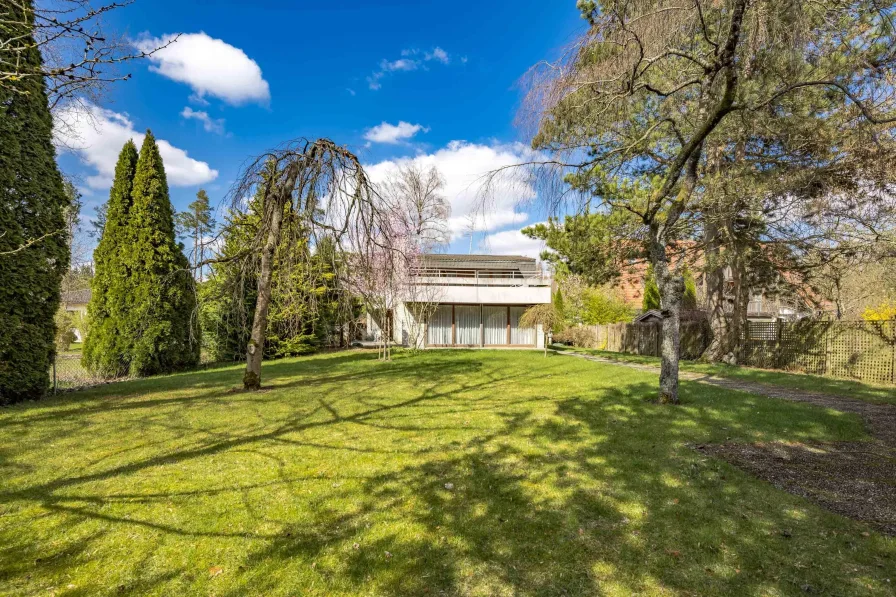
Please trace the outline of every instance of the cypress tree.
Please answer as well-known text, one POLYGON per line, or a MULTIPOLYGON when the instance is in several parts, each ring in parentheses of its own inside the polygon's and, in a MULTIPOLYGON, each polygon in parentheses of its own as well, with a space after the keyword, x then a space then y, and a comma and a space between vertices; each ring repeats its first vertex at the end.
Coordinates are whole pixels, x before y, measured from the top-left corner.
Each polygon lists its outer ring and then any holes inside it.
POLYGON ((650 267, 646 278, 642 303, 642 311, 645 312, 652 310, 657 310, 661 308, 661 298, 659 289, 652 267, 650 267))
MULTIPOLYGON (((48 389, 55 334, 54 318, 60 302, 60 286, 70 258, 66 233, 65 211, 69 203, 55 159, 55 152, 52 142, 52 120, 48 105, 45 84, 41 77, 28 76, 6 82, 0 89, 0 376, 0 404, 41 397, 48 389)), ((32 1, 15 6, 7 4, 7 11, 24 11, 25 15, 13 14, 0 30, 0 43, 14 37, 23 40, 14 46, 26 49, 20 52, 0 49, 0 63, 23 62, 22 71, 40 72, 41 55, 32 37, 34 14, 32 1)))
POLYGON ((698 304, 696 281, 693 274, 689 268, 685 267, 683 270, 684 284, 684 290, 681 308, 685 310, 697 310, 698 304))
POLYGON ((130 363, 130 372, 136 376, 173 371, 197 364, 199 359, 200 343, 193 278, 181 246, 176 242, 173 214, 163 162, 153 135, 148 130, 137 161, 132 191, 132 202, 129 223, 133 236, 133 242, 129 257, 133 306, 129 312, 125 329, 134 343, 130 363))
POLYGON ((132 189, 138 157, 137 149, 132 140, 128 140, 121 150, 115 172, 115 177, 105 209, 105 218, 98 246, 94 252, 95 274, 91 285, 92 295, 88 308, 91 324, 91 332, 85 341, 82 360, 85 367, 99 374, 109 377, 124 375, 128 372, 132 347, 131 338, 123 327, 132 303, 133 291, 128 264, 130 254, 133 248, 133 232, 129 223, 132 201, 132 189))

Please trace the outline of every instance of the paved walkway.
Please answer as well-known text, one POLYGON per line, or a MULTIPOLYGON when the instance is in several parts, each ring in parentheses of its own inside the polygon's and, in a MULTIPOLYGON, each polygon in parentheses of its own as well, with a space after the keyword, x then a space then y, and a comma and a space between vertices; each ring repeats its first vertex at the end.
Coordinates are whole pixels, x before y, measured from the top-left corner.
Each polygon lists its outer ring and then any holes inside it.
MULTIPOLYGON (((852 413, 860 415, 871 435, 890 447, 896 447, 896 406, 885 404, 875 404, 863 401, 847 396, 834 395, 780 387, 767 384, 719 377, 700 373, 681 371, 680 379, 697 382, 732 390, 742 391, 763 396, 811 404, 843 412, 852 413)), ((590 361, 626 367, 652 373, 659 374, 659 367, 643 364, 619 361, 597 356, 574 352, 558 351, 562 355, 581 358, 590 361)))

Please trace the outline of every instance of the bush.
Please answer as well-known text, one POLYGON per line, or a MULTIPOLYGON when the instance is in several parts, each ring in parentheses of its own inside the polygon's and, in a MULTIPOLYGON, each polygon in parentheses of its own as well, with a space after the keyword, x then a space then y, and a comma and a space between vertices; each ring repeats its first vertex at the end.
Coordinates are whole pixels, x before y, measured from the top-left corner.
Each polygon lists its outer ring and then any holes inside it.
POLYGON ((69 347, 77 338, 74 332, 74 320, 71 313, 67 312, 64 308, 60 307, 57 311, 55 318, 56 331, 55 338, 55 343, 57 351, 67 351, 69 347))
POLYGON ((582 319, 583 323, 590 325, 625 322, 630 321, 633 315, 632 310, 617 293, 608 288, 597 288, 589 291, 586 296, 585 309, 582 319))

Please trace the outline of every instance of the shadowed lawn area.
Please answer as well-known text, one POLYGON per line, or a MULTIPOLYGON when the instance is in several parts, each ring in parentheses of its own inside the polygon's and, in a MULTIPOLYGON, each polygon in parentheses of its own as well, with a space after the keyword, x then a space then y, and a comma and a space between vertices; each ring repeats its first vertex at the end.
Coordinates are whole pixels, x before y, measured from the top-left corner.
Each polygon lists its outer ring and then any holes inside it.
MULTIPOLYGON (((769 384, 784 388, 849 397, 868 402, 896 404, 896 385, 878 385, 851 380, 780 371, 739 366, 733 366, 721 363, 703 363, 692 361, 681 361, 681 371, 693 372, 739 380, 769 384)), ((582 348, 554 347, 560 350, 572 350, 618 361, 652 365, 659 367, 660 361, 659 357, 637 355, 582 348)))
POLYGON ((653 595, 892 595, 896 576, 896 542, 692 450, 687 444, 732 441, 857 440, 865 436, 857 416, 685 382, 682 407, 658 406, 644 400, 654 394, 654 374, 537 352, 445 350, 398 356, 392 364, 378 363, 370 353, 340 353, 268 363, 264 370, 267 390, 253 395, 232 391, 242 377, 240 366, 116 384, 0 411, 0 593, 11 595, 653 595))

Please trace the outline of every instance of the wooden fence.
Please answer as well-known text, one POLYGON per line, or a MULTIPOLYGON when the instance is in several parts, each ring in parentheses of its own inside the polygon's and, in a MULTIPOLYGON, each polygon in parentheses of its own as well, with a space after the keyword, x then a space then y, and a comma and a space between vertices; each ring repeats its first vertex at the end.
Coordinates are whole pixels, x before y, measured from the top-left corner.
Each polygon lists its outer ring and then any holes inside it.
MULTIPOLYGON (((896 321, 876 322, 833 322, 804 320, 797 322, 749 322, 739 345, 738 362, 747 366, 794 371, 874 382, 896 383, 896 321)), ((660 356, 660 323, 619 323, 571 328, 556 336, 556 340, 569 342, 576 346, 616 352, 653 356, 660 356)), ((681 356, 686 359, 698 359, 711 340, 711 331, 704 321, 683 321, 682 325, 681 356)))
MULTIPOLYGON (((660 356, 661 348, 661 323, 623 323, 582 326, 570 328, 555 336, 556 341, 568 342, 581 347, 617 352, 651 356, 660 356)), ((708 324, 703 321, 682 321, 681 326, 681 356, 686 359, 696 359, 703 353, 711 338, 711 333, 708 324)))

